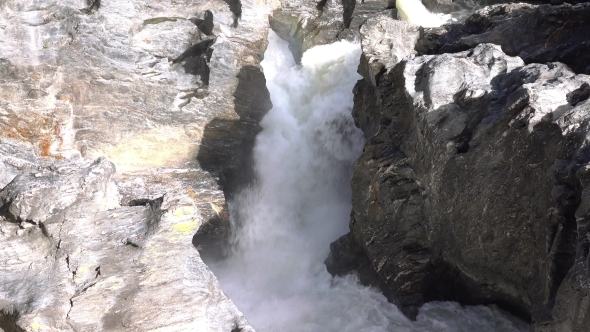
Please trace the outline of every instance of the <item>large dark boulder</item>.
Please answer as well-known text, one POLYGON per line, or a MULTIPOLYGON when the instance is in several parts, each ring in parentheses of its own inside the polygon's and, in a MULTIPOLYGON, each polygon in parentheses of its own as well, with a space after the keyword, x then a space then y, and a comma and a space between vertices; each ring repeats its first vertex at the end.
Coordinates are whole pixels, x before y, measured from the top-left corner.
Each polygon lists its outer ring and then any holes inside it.
MULTIPOLYGON (((572 97, 582 94, 589 77, 575 74, 565 65, 556 63, 524 65, 521 59, 505 55, 497 45, 483 44, 470 50, 452 54, 422 56, 401 62, 388 72, 378 77, 377 87, 366 80, 359 81, 356 86, 354 116, 368 139, 353 176, 353 211, 350 225, 353 241, 364 250, 374 269, 386 285, 387 294, 412 318, 420 305, 431 300, 453 300, 468 304, 497 303, 526 318, 531 318, 535 326, 556 326, 556 322, 571 316, 573 308, 553 313, 552 309, 566 307, 560 294, 573 285, 583 289, 589 273, 576 263, 577 277, 567 275, 577 256, 579 263, 588 257, 583 245, 576 248, 580 222, 587 212, 576 212, 583 196, 580 169, 585 169, 590 159, 586 142, 590 102, 572 97)), ((589 309, 579 300, 577 308, 589 309)), ((331 257, 345 257, 335 253, 331 257)))
POLYGON ((487 7, 476 12, 463 23, 447 25, 441 28, 425 29, 421 41, 416 48, 421 54, 438 54, 463 51, 482 43, 493 43, 502 46, 502 50, 508 55, 521 57, 527 63, 543 63, 557 61, 565 63, 577 73, 590 74, 590 3, 583 3, 575 5, 563 4, 558 6, 544 5, 537 6, 521 3, 514 3, 487 7))

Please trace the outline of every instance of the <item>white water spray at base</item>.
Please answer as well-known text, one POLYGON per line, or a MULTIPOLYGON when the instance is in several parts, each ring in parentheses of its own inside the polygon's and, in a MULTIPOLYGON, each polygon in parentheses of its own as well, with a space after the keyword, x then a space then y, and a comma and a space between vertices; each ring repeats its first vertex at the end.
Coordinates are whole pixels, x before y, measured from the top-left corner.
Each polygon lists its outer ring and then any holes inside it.
POLYGON ((237 232, 233 251, 229 258, 211 267, 220 281, 224 290, 258 332, 319 332, 458 331, 518 331, 527 329, 526 324, 507 315, 492 306, 463 307, 456 303, 429 303, 422 307, 416 322, 411 322, 379 292, 359 284, 354 276, 331 278, 323 263, 331 242, 347 232, 351 202, 350 180, 355 161, 364 146, 363 133, 355 127, 351 114, 353 103, 352 88, 360 77, 356 72, 360 55, 360 46, 343 41, 310 49, 303 56, 301 66, 296 66, 286 44, 271 31, 263 67, 274 107, 261 122, 263 130, 257 137, 254 153, 258 183, 238 195, 232 206, 233 215, 238 215, 242 225, 237 232))
POLYGON ((396 0, 396 8, 398 13, 398 17, 402 20, 425 27, 437 27, 449 22, 452 20, 452 16, 447 14, 431 13, 423 4, 420 0, 396 0))

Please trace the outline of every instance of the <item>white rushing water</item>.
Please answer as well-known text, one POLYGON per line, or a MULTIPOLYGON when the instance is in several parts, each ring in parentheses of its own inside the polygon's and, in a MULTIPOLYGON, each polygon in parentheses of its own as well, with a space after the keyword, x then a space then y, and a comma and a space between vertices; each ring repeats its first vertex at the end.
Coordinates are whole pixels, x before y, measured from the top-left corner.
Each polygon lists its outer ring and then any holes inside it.
POLYGON ((403 20, 418 25, 425 27, 437 27, 452 20, 451 15, 432 13, 424 6, 420 0, 396 0, 396 8, 398 12, 398 17, 403 20))
POLYGON ((259 332, 294 332, 463 331, 526 331, 526 324, 507 315, 494 307, 479 306, 463 307, 456 303, 430 303, 423 306, 416 322, 411 322, 381 294, 374 290, 360 285, 354 277, 331 278, 323 263, 329 251, 329 243, 347 232, 351 202, 350 180, 355 160, 362 151, 364 140, 361 131, 354 126, 351 111, 353 103, 352 88, 360 76, 356 73, 361 47, 344 41, 311 49, 304 54, 301 66, 296 66, 286 44, 271 31, 263 67, 274 108, 262 120, 263 131, 258 135, 255 148, 255 167, 258 178, 257 184, 238 195, 232 205, 232 215, 238 215, 243 224, 236 234, 233 252, 227 260, 212 266, 224 290, 259 332))

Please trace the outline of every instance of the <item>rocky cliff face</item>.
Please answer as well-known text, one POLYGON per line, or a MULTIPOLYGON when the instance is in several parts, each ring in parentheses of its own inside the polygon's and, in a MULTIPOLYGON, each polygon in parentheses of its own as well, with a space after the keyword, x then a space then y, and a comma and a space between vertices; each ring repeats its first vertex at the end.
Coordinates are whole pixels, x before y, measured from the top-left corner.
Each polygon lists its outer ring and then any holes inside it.
POLYGON ((278 4, 262 1, 101 1, 72 0, 26 1, 0 1, 0 189, 0 279, 0 328, 7 331, 148 330, 243 331, 252 330, 243 316, 221 290, 217 281, 201 259, 196 248, 213 257, 223 254, 218 245, 225 240, 229 225, 224 194, 245 181, 250 148, 259 129, 258 122, 271 105, 259 64, 266 46, 269 12, 278 4))
POLYGON ((589 280, 586 197, 588 152, 589 77, 584 59, 588 42, 586 4, 553 6, 512 4, 485 8, 463 23, 432 29, 419 29, 385 16, 374 16, 360 30, 364 53, 360 71, 364 78, 355 87, 354 117, 368 140, 356 166, 352 182, 353 202, 349 234, 332 244, 327 266, 333 274, 357 270, 364 282, 376 285, 410 317, 416 315, 418 306, 430 300, 453 300, 465 303, 497 303, 532 321, 534 331, 583 331, 589 327, 587 297, 589 280))
MULTIPOLYGON (((396 20, 395 0, 346 1, 180 0, 72 0, 28 1, 0 1, 0 305, 0 328, 9 331, 147 330, 252 331, 245 318, 224 294, 202 259, 224 257, 223 247, 230 230, 226 199, 253 178, 249 167, 254 137, 260 129, 257 123, 271 106, 260 65, 269 26, 290 43, 296 60, 308 48, 343 38, 362 42, 361 79, 355 89, 354 118, 368 140, 352 180, 354 194, 350 233, 332 244, 327 266, 334 275, 358 271, 362 282, 377 286, 411 318, 425 301, 442 299, 471 303, 498 303, 531 320, 536 331, 586 330, 590 325, 589 308, 588 162, 587 132, 590 94, 588 4, 554 6, 514 4, 484 8, 462 23, 429 30, 396 20)), ((428 7, 448 11, 466 7, 462 2, 424 1, 428 7)))

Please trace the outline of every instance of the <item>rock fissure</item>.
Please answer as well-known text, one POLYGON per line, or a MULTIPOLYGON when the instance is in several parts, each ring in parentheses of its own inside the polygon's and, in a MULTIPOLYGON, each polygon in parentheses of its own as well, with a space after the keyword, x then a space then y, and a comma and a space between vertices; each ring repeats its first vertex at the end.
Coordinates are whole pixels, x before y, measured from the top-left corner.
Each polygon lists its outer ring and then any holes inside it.
MULTIPOLYGON (((210 73, 209 63, 213 53, 213 49, 211 46, 215 43, 215 39, 207 39, 196 44, 188 49, 177 58, 172 61, 173 64, 181 64, 184 69, 185 73, 197 76, 199 76, 202 83, 202 86, 206 88, 209 85, 210 73)), ((195 96, 197 96, 195 91, 195 96)))
POLYGON ((0 328, 8 332, 22 332, 26 331, 19 326, 18 326, 17 322, 19 317, 19 313, 15 311, 11 312, 8 310, 4 310, 4 309, 0 311, 0 328))
POLYGON ((206 10, 198 15, 197 17, 192 17, 194 18, 188 19, 192 22, 198 27, 201 32, 208 36, 212 36, 213 35, 214 23, 214 17, 213 13, 209 10, 206 10))
POLYGON ((82 13, 87 14, 93 14, 97 12, 100 8, 101 4, 101 0, 86 0, 87 4, 88 7, 85 8, 81 10, 82 13))

